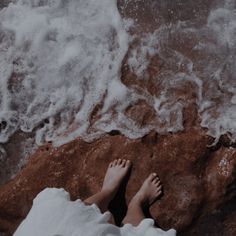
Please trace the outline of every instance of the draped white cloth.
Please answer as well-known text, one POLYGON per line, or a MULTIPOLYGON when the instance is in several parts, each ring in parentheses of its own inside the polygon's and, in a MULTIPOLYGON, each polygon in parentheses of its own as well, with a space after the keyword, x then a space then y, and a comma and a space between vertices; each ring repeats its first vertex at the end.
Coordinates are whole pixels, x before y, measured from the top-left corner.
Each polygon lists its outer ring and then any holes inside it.
POLYGON ((24 221, 23 221, 14 234, 14 236, 176 236, 176 231, 172 229, 165 231, 158 228, 154 227, 154 221, 151 219, 144 219, 136 228, 130 224, 126 224, 122 227, 118 227, 109 223, 108 222, 111 216, 110 212, 101 213, 99 208, 94 204, 90 206, 86 205, 79 199, 75 201, 70 201, 70 196, 64 189, 46 188, 34 199, 32 208, 24 221))

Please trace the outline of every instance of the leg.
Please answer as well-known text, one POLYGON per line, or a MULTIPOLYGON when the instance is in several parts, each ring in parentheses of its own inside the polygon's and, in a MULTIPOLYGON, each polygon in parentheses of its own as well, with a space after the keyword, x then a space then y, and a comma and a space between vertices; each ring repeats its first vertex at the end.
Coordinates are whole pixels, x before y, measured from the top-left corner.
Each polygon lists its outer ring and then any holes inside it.
POLYGON ((161 189, 162 187, 159 179, 155 173, 153 173, 146 179, 140 189, 137 193, 133 198, 129 204, 127 214, 123 221, 123 224, 131 223, 134 226, 140 225, 139 224, 145 217, 144 211, 148 209, 157 199, 161 194, 162 193, 161 189))
POLYGON ((110 163, 106 173, 101 191, 90 197, 84 201, 84 202, 88 204, 92 204, 94 203, 100 208, 101 212, 103 212, 107 211, 109 203, 115 196, 123 180, 127 175, 129 171, 131 166, 131 162, 128 160, 123 160, 119 159, 114 161, 110 163))

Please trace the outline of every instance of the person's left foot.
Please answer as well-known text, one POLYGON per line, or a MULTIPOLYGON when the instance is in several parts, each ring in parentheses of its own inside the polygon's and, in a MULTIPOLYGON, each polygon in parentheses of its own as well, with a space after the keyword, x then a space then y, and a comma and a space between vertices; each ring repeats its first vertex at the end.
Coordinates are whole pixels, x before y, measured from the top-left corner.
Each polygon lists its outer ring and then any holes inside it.
POLYGON ((122 182, 127 175, 131 167, 131 162, 128 160, 122 159, 124 160, 119 159, 118 160, 114 160, 114 161, 110 163, 108 168, 103 182, 102 191, 107 192, 113 196, 113 198, 116 194, 122 182))

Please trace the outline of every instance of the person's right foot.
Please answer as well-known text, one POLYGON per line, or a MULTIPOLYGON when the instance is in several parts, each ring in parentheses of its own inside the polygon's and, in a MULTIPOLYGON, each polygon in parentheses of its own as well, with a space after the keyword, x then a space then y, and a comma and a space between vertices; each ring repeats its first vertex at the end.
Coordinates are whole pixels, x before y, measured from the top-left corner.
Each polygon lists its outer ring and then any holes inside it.
POLYGON ((129 205, 137 204, 143 207, 143 206, 147 206, 148 207, 154 203, 161 194, 162 192, 162 186, 160 181, 156 173, 153 173, 149 175, 149 176, 144 182, 140 189, 136 194, 131 201, 129 205))

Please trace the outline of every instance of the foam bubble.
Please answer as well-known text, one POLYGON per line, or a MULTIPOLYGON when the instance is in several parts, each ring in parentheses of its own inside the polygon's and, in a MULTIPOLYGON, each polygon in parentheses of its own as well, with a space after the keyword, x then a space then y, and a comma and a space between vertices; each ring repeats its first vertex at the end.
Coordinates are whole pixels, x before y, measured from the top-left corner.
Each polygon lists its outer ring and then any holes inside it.
POLYGON ((6 159, 7 155, 5 150, 1 145, 0 148, 0 164, 4 162, 6 159))

